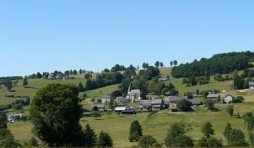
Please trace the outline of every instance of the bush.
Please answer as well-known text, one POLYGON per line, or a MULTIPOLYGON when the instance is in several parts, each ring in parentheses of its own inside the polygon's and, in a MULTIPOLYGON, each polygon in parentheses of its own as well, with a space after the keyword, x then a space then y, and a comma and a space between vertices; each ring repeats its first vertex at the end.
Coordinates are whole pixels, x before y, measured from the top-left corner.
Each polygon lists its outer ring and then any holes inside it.
POLYGON ((14 98, 14 95, 5 95, 5 97, 10 97, 14 98))
POLYGON ((157 141, 153 136, 149 135, 143 135, 145 136, 141 136, 139 140, 138 145, 142 148, 147 148, 151 147, 157 143, 157 141))

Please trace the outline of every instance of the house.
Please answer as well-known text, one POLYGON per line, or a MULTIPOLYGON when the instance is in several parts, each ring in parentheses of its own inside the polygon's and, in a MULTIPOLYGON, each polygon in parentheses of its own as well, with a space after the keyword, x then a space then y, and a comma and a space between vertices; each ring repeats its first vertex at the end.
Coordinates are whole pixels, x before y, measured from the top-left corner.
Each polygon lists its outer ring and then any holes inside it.
POLYGON ((212 101, 219 102, 220 100, 220 95, 218 94, 208 94, 207 97, 207 99, 214 100, 212 101))
POLYGON ((233 98, 235 98, 231 95, 229 94, 225 96, 223 100, 223 102, 228 103, 232 102, 233 98))
POLYGON ((161 80, 165 81, 169 81, 170 80, 170 76, 166 75, 168 76, 166 76, 161 80))
POLYGON ((198 94, 195 92, 191 92, 192 97, 194 98, 198 97, 198 94))
POLYGON ((116 99, 115 99, 118 105, 121 104, 128 105, 129 99, 125 97, 116 97, 116 99))
POLYGON ((96 110, 100 111, 104 112, 105 110, 105 104, 93 104, 91 107, 91 108, 92 111, 96 110), (96 108, 97 108, 98 109, 96 109, 96 108))
POLYGON ((141 93, 139 89, 134 89, 130 91, 129 91, 127 95, 129 99, 133 102, 138 101, 142 100, 141 99, 140 95, 141 93))
POLYGON ((91 111, 87 109, 82 109, 82 113, 83 111, 82 115, 85 117, 90 117, 91 115, 91 111))
POLYGON ((249 82, 249 89, 253 90, 254 88, 254 81, 250 81, 252 82, 249 82))
POLYGON ((107 104, 106 105, 111 101, 111 96, 107 95, 109 96, 103 96, 101 100, 103 104, 107 104))
POLYGON ((163 109, 164 105, 164 101, 161 99, 154 99, 150 100, 141 100, 140 103, 140 108, 145 111, 158 111, 163 109))
POLYGON ((197 106, 202 105, 202 103, 200 99, 188 99, 188 102, 189 100, 192 104, 192 106, 197 107, 197 106))
POLYGON ((152 100, 141 100, 140 102, 140 106, 141 110, 146 111, 152 111, 152 100))
POLYGON ((133 102, 142 100, 141 99, 141 91, 138 89, 131 89, 131 84, 130 84, 128 89, 127 98, 131 100, 133 102))
POLYGON ((177 102, 184 99, 187 100, 187 96, 181 96, 183 97, 179 96, 170 96, 167 98, 164 99, 167 100, 169 104, 169 109, 173 110, 172 111, 177 109, 176 104, 177 102))
POLYGON ((15 122, 15 121, 17 118, 18 116, 19 120, 21 120, 25 117, 24 116, 23 114, 10 114, 8 117, 8 121, 11 122, 15 122))
POLYGON ((150 100, 152 101, 151 104, 152 111, 158 111, 163 109, 164 105, 164 101, 161 99, 152 99, 154 100, 150 100))
POLYGON ((124 106, 120 105, 122 106, 116 106, 114 110, 115 110, 115 112, 121 113, 123 111, 131 109, 130 108, 130 107, 126 105, 124 106))

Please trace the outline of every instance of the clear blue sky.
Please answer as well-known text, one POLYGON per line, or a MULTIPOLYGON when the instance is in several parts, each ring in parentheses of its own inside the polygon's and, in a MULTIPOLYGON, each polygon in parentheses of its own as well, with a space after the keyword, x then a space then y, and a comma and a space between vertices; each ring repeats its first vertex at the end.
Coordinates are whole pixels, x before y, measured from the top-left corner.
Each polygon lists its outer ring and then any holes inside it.
POLYGON ((196 59, 203 57, 210 58, 213 54, 234 51, 254 51, 254 0, 245 0, 241 1, 237 0, 171 0, 150 1, 148 0, 130 0, 126 1, 116 0, 76 0, 72 1, 58 0, 19 0, 15 1, 7 0, 2 0, 0 3, 0 72, 0 76, 20 75, 22 76, 38 72, 59 70, 62 71, 69 69, 81 69, 92 70, 96 72, 113 66, 118 63, 127 66, 131 64, 141 67, 142 63, 146 62, 152 65, 158 60, 163 62, 165 66, 169 66, 170 61, 176 59, 180 63, 190 62, 196 59))

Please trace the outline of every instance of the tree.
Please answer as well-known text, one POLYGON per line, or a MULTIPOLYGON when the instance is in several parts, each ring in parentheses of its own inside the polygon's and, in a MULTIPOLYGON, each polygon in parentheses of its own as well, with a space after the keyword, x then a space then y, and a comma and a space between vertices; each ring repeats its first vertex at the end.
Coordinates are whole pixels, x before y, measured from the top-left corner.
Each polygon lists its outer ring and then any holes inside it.
POLYGON ((35 77, 39 79, 42 78, 42 74, 39 72, 38 71, 35 77))
POLYGON ((149 135, 143 135, 145 136, 141 136, 138 142, 139 147, 144 148, 152 148, 157 142, 157 141, 153 136, 149 135))
POLYGON ((207 110, 213 110, 214 108, 214 101, 209 99, 208 98, 205 102, 205 106, 209 109, 207 110))
POLYGON ((81 68, 79 71, 79 74, 82 74, 83 72, 83 70, 81 68))
POLYGON ((79 90, 79 92, 83 92, 85 89, 81 82, 80 82, 78 86, 79 90))
POLYGON ((16 79, 13 83, 13 84, 15 87, 18 83, 18 79, 16 79))
POLYGON ((160 64, 160 62, 158 61, 155 62, 155 67, 158 68, 160 64))
POLYGON ((230 116, 233 116, 234 112, 234 106, 230 105, 227 107, 227 111, 230 116))
POLYGON ((92 111, 91 113, 91 117, 94 117, 94 119, 99 118, 97 117, 101 117, 101 115, 99 111, 92 111))
POLYGON ((173 63, 176 67, 178 64, 177 60, 174 60, 173 63))
POLYGON ((41 140, 49 145, 60 146, 74 145, 78 146, 81 140, 80 134, 82 129, 79 123, 82 113, 81 106, 79 103, 80 101, 78 97, 79 93, 79 89, 75 85, 67 84, 51 83, 39 90, 38 90, 31 103, 30 110, 30 118, 31 122, 35 125, 33 130, 36 136, 41 140))
POLYGON ((250 145, 245 141, 245 137, 243 133, 240 129, 232 129, 229 134, 228 141, 228 146, 233 147, 246 147, 250 145))
POLYGON ((11 90, 13 86, 12 85, 12 81, 10 79, 6 79, 4 85, 7 89, 9 92, 11 90))
POLYGON ((173 61, 170 61, 171 68, 173 65, 173 61))
POLYGON ((207 139, 203 137, 199 140, 198 139, 197 146, 198 147, 217 147, 215 148, 222 147, 223 146, 222 141, 223 140, 219 140, 213 137, 211 137, 207 139))
POLYGON ((163 62, 160 62, 160 66, 162 69, 164 65, 163 62))
POLYGON ((70 72, 71 71, 67 70, 63 73, 68 76, 69 74, 70 76, 70 72))
POLYGON ((142 129, 140 124, 139 121, 136 120, 132 122, 130 127, 129 136, 129 141, 131 142, 136 141, 140 140, 139 139, 143 134, 142 133, 142 129))
POLYGON ((99 138, 97 144, 98 147, 101 148, 113 147, 113 141, 109 134, 105 132, 101 131, 100 135, 99 133, 99 138))
POLYGON ((191 129, 190 125, 186 125, 185 123, 181 122, 176 122, 171 125, 167 133, 167 136, 164 141, 164 144, 169 147, 192 147, 194 146, 193 141, 190 137, 186 135, 187 132, 191 130, 191 129))
POLYGON ((121 96, 122 96, 122 94, 121 90, 116 90, 112 92, 111 95, 114 99, 115 98, 121 96))
POLYGON ((0 114, 0 129, 5 128, 7 128, 7 121, 8 123, 7 118, 5 111, 1 111, 0 114))
POLYGON ((78 71, 74 69, 73 72, 74 75, 77 75, 78 73, 78 71))
POLYGON ((23 85, 24 87, 28 85, 28 81, 26 75, 23 80, 23 85))
POLYGON ((184 99, 181 100, 176 103, 176 105, 178 110, 181 111, 191 111, 192 110, 191 105, 193 104, 189 101, 184 99))
POLYGON ((213 130, 212 126, 210 122, 205 122, 203 125, 203 126, 201 130, 202 134, 203 132, 204 137, 208 139, 209 138, 216 133, 214 133, 214 128, 213 130))
POLYGON ((97 136, 94 131, 93 128, 92 130, 89 124, 86 124, 85 129, 83 131, 83 136, 84 134, 83 139, 84 143, 84 147, 95 147, 97 144, 97 136))
POLYGON ((231 124, 229 123, 227 123, 227 125, 224 130, 223 133, 224 137, 228 140, 229 140, 230 133, 232 129, 231 124))

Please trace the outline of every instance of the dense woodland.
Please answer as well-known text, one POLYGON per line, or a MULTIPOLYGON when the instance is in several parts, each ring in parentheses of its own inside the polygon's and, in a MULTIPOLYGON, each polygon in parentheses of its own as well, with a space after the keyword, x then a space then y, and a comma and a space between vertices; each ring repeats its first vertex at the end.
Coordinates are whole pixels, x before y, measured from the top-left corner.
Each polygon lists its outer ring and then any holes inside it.
POLYGON ((172 72, 172 76, 179 78, 183 77, 186 78, 192 76, 198 77, 199 76, 208 76, 216 74, 226 74, 231 73, 236 70, 243 70, 247 68, 253 67, 253 64, 250 63, 254 61, 254 52, 247 51, 245 52, 234 52, 219 54, 217 54, 212 57, 208 59, 204 58, 200 59, 200 61, 196 60, 195 59, 192 63, 180 64, 179 66, 173 67, 172 72))

